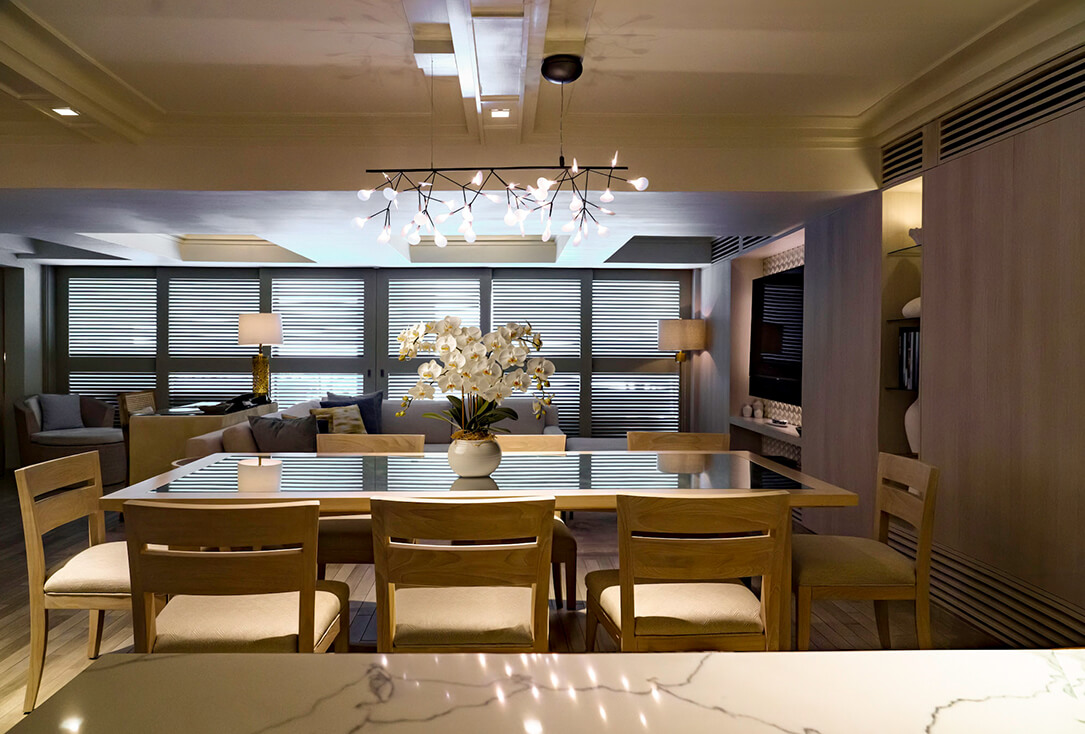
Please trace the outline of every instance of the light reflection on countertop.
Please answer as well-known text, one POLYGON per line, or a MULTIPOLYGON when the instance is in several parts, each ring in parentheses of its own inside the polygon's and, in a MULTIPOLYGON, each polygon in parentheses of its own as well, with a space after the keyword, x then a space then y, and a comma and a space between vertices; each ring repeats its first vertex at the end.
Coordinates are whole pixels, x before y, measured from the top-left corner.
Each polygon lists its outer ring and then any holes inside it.
POLYGON ((776 734, 817 734, 945 732, 1085 732, 1085 650, 1031 651, 983 650, 797 653, 714 653, 551 655, 108 655, 97 661, 12 730, 18 733, 227 732, 231 734, 466 731, 518 733, 628 731, 776 734))

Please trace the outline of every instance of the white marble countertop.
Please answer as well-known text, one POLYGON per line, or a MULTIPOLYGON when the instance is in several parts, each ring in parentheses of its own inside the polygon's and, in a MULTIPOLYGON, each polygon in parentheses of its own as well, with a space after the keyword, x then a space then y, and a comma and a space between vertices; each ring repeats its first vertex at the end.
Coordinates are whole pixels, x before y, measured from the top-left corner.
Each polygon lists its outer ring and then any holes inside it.
POLYGON ((1085 650, 1033 651, 941 651, 526 655, 156 655, 110 655, 98 660, 11 731, 19 733, 216 732, 245 733, 452 732, 530 734, 584 732, 748 732, 752 734, 872 734, 966 732, 970 734, 1085 732, 1085 650))

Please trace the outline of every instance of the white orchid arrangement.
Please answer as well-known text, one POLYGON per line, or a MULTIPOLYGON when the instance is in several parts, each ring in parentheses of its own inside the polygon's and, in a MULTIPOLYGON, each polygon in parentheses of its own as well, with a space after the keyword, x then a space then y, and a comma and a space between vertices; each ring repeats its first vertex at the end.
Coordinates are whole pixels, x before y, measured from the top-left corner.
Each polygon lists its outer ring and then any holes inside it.
POLYGON ((397 338, 400 344, 399 360, 414 359, 420 354, 434 354, 437 358, 418 367, 419 379, 403 398, 401 411, 396 414, 402 417, 414 399, 432 399, 437 390, 446 395, 453 408, 449 410, 424 415, 448 422, 459 429, 451 438, 480 439, 491 438, 494 432, 509 432, 493 424, 508 418, 517 419, 517 412, 500 404, 515 392, 532 393, 534 416, 541 419, 553 399, 546 391, 556 367, 544 358, 529 358, 532 348, 537 352, 542 346, 541 336, 533 331, 530 323, 510 322, 484 335, 479 327, 463 327, 459 317, 447 316, 436 322, 421 322, 402 331, 397 338))

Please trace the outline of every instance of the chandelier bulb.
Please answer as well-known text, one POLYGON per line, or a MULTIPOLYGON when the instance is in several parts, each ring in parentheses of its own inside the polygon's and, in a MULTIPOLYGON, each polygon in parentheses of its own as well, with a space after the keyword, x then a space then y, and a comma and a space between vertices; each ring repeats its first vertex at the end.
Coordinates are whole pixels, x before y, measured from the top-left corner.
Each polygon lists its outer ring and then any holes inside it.
POLYGON ((550 221, 547 219, 546 224, 541 237, 543 242, 546 242, 550 240, 552 235, 550 221))
POLYGON ((439 231, 434 231, 434 242, 437 247, 442 248, 447 246, 448 242, 447 238, 439 231))
POLYGON ((470 227, 470 223, 467 221, 462 221, 460 225, 458 226, 457 231, 462 234, 466 232, 470 227))
POLYGON ((604 203, 609 203, 614 200, 614 196, 608 186, 608 188, 600 195, 599 200, 604 203))
POLYGON ((475 186, 480 186, 483 181, 483 174, 481 170, 478 170, 474 176, 471 180, 471 184, 475 186))
POLYGON ((571 232, 576 226, 576 220, 571 220, 565 224, 561 228, 563 232, 571 232))
POLYGON ((473 244, 476 240, 477 236, 474 230, 469 226, 464 233, 463 232, 465 241, 469 244, 473 244))
POLYGON ((357 196, 360 200, 364 201, 368 201, 371 197, 374 192, 373 190, 362 189, 357 192, 357 196))
POLYGON ((517 219, 520 223, 524 222, 529 215, 530 212, 526 209, 517 209, 515 213, 517 219))
POLYGON ((457 202, 451 200, 447 200, 443 202, 450 212, 454 211, 457 207, 457 202))
POLYGON ((406 239, 408 243, 413 246, 419 244, 421 239, 420 234, 418 229, 412 230, 406 239))
POLYGON ((439 224, 443 223, 451 216, 447 213, 438 213, 435 218, 435 222, 439 224))
POLYGON ((369 221, 369 217, 364 218, 358 217, 353 217, 352 222, 353 226, 359 230, 363 229, 364 225, 369 221))
POLYGON ((649 185, 649 180, 644 177, 640 177, 627 182, 631 185, 638 191, 643 191, 647 189, 649 185))
POLYGON ((576 235, 573 237, 572 242, 573 245, 579 245, 583 239, 582 234, 578 231, 576 235))
POLYGON ((391 238, 390 227, 386 225, 378 236, 377 239, 378 242, 384 244, 389 242, 391 238))
POLYGON ((464 210, 462 216, 464 221, 468 222, 472 222, 474 218, 471 206, 467 206, 464 210))
POLYGON ((415 224, 420 226, 425 223, 426 219, 426 213, 422 210, 417 211, 412 220, 415 224))
POLYGON ((576 212, 582 209, 584 205, 582 200, 578 195, 574 195, 569 204, 570 211, 576 212))
POLYGON ((512 227, 519 221, 516 213, 513 209, 511 205, 509 205, 505 214, 503 218, 504 223, 508 226, 512 227))
POLYGON ((487 198, 490 202, 495 204, 499 204, 501 200, 500 197, 494 194, 484 194, 485 198, 487 198))
POLYGON ((383 189, 382 192, 383 195, 386 200, 391 201, 395 200, 397 196, 397 191, 390 186, 383 189))
POLYGON ((616 213, 615 212, 606 208, 602 207, 599 208, 600 213, 607 215, 613 215, 616 213))
POLYGON ((611 162, 611 166, 612 168, 617 167, 618 157, 618 151, 616 150, 611 162))
POLYGON ((601 224, 597 225, 597 231, 600 236, 605 237, 609 233, 609 229, 605 226, 601 224))
POLYGON ((575 174, 579 173, 579 169, 577 161, 578 160, 574 157, 571 170, 572 173, 575 174))

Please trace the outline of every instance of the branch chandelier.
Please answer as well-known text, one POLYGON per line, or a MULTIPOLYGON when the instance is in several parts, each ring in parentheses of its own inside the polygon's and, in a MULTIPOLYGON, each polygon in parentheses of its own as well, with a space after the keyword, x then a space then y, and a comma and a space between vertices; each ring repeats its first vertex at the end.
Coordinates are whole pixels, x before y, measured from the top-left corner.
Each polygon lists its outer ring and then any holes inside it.
MULTIPOLYGON (((561 226, 561 231, 572 234, 572 245, 578 245, 594 226, 598 235, 606 236, 608 230, 600 218, 616 214, 604 205, 613 201, 612 183, 622 182, 641 192, 648 188, 649 180, 643 177, 629 179, 622 175, 628 168, 618 165, 617 151, 608 166, 579 166, 576 159, 566 166, 563 148, 564 85, 578 79, 583 68, 580 57, 561 54, 543 59, 542 72, 545 79, 562 86, 562 101, 559 122, 560 151, 558 166, 529 166, 446 168, 433 167, 431 129, 431 167, 398 170, 368 169, 365 173, 381 173, 385 181, 373 189, 360 189, 356 195, 364 202, 379 192, 386 203, 384 208, 364 218, 355 216, 353 223, 359 230, 371 219, 380 219, 384 223, 376 241, 385 244, 391 240, 391 217, 393 208, 398 211, 403 199, 417 205, 417 211, 400 233, 410 245, 419 245, 423 233, 432 234, 436 246, 445 247, 449 240, 437 227, 456 214, 463 219, 457 229, 467 243, 475 243, 477 236, 473 228, 475 204, 480 197, 494 204, 506 203, 504 224, 525 236, 524 221, 537 211, 544 226, 542 241, 551 240, 555 203, 559 193, 567 189, 572 195, 569 205, 571 219, 561 226), (533 185, 513 182, 511 172, 541 172, 554 176, 540 175, 533 185), (435 195, 434 187, 446 185, 459 190, 451 199, 444 200, 435 195), (461 183, 452 175, 476 171, 469 183, 461 183), (491 183, 502 185, 504 196, 483 190, 491 183), (593 191, 598 192, 597 202, 590 199, 593 191)), ((431 70, 431 113, 432 117, 432 74, 431 70)))

